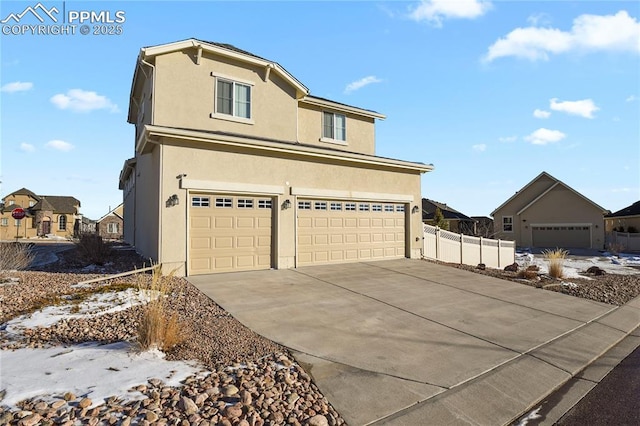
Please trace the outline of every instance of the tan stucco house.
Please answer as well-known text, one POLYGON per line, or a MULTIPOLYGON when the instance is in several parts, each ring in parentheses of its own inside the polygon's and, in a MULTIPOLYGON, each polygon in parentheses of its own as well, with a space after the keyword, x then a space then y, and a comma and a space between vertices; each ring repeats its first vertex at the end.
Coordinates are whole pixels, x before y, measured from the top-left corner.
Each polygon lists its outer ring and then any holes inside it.
POLYGON ((514 240, 519 247, 580 248, 602 249, 604 245, 604 216, 608 211, 549 174, 544 171, 492 212, 494 223, 496 238, 514 240))
POLYGON ((279 64, 229 45, 191 39, 142 49, 136 61, 128 119, 136 128, 135 155, 126 161, 119 177, 124 200, 124 240, 134 245, 141 254, 163 264, 166 269, 190 275, 232 271, 262 269, 404 257, 419 258, 422 242, 420 175, 433 169, 430 165, 375 156, 375 121, 386 117, 377 112, 313 96, 306 87, 279 64))
POLYGON ((425 224, 432 225, 436 225, 435 221, 436 211, 439 209, 447 226, 446 230, 457 233, 460 233, 468 235, 475 235, 476 229, 476 221, 444 203, 424 198, 422 200, 422 219, 425 224))
POLYGON ((605 216, 605 228, 607 233, 615 231, 621 232, 636 233, 640 232, 640 200, 631 205, 605 216))
POLYGON ((20 238, 51 237, 71 238, 74 234, 76 223, 81 217, 79 210, 81 202, 72 196, 37 195, 25 187, 4 196, 0 205, 0 240, 20 238), (27 216, 20 220, 12 218, 12 212, 17 208, 23 208, 27 216))

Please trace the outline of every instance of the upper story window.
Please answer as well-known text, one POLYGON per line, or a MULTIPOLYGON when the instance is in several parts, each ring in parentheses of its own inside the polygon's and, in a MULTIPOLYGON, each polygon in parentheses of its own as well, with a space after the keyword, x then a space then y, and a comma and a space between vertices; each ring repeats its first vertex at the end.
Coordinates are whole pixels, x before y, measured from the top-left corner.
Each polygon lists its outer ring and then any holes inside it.
POLYGON ((322 136, 324 139, 328 139, 346 142, 346 116, 342 114, 333 113, 329 112, 323 112, 323 132, 322 136))
POLYGON ((65 215, 60 215, 58 220, 59 230, 66 230, 67 224, 67 219, 65 215))
POLYGON ((13 200, 9 200, 8 205, 10 206, 15 204, 15 201, 13 200))
POLYGON ((29 207, 33 207, 35 205, 35 201, 31 200, 29 202, 29 207))
POLYGON ((251 119, 251 85, 246 84, 218 77, 216 79, 216 92, 215 113, 246 119, 251 119))

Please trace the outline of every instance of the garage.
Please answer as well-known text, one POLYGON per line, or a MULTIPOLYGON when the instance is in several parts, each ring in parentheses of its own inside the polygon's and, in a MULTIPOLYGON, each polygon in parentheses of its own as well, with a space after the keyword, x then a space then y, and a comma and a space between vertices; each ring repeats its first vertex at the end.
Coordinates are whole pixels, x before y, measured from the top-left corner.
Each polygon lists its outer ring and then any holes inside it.
POLYGON ((532 231, 532 239, 534 247, 565 248, 591 248, 591 228, 589 225, 577 224, 559 225, 551 224, 549 225, 535 225, 531 227, 532 231))
POLYGON ((298 266, 395 258, 405 257, 405 205, 398 203, 321 199, 297 199, 297 242, 298 266))
POLYGON ((234 195, 199 193, 191 193, 189 201, 189 243, 188 266, 190 275, 249 270, 268 269, 272 267, 273 202, 272 198, 246 195, 234 195))

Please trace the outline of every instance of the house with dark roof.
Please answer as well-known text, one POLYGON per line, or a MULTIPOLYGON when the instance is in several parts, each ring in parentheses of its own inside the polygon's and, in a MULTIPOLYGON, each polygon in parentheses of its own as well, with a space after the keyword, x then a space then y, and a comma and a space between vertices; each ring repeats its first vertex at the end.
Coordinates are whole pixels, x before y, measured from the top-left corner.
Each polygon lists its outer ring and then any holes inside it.
POLYGON ((444 220, 448 225, 447 230, 468 235, 475 235, 475 226, 476 222, 475 220, 456 210, 444 203, 424 198, 422 198, 422 218, 423 222, 430 225, 434 225, 436 212, 439 209, 442 213, 444 220))
POLYGON ((124 239, 144 256, 183 276, 249 270, 294 268, 301 266, 421 256, 423 227, 419 214, 421 199, 421 175, 434 169, 428 164, 376 156, 375 123, 387 117, 378 112, 312 95, 309 89, 278 63, 227 44, 189 39, 140 49, 131 85, 128 122, 135 126, 131 158, 124 162, 118 186, 123 190, 124 239))
POLYGON ((80 201, 71 196, 38 195, 24 187, 3 197, 0 207, 0 239, 4 240, 17 238, 54 237, 66 238, 73 235, 76 222, 81 216, 79 212, 80 201), (19 220, 12 218, 12 212, 17 208, 23 208, 27 216, 19 220))
POLYGON ((605 221, 605 229, 607 233, 615 231, 619 232, 636 233, 640 232, 640 200, 630 205, 613 213, 606 215, 604 219, 605 221))

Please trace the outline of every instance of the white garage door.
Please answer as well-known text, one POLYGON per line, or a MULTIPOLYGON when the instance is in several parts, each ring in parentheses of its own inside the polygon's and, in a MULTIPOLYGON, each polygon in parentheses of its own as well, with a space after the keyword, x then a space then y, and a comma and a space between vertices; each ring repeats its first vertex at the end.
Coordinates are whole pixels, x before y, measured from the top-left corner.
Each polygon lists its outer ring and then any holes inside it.
POLYGON ((362 202, 331 200, 311 200, 299 199, 297 204, 298 224, 298 265, 304 265, 362 261, 389 258, 405 257, 405 204, 397 204, 377 202, 362 202))
POLYGON ((189 257, 188 262, 190 275, 246 270, 269 269, 272 265, 272 199, 263 197, 220 195, 222 194, 191 193, 190 197, 189 216, 189 257))
POLYGON ((538 226, 532 226, 533 247, 564 248, 591 248, 591 231, 590 226, 574 225, 575 226, 567 225, 560 226, 552 225, 542 225, 538 226))

